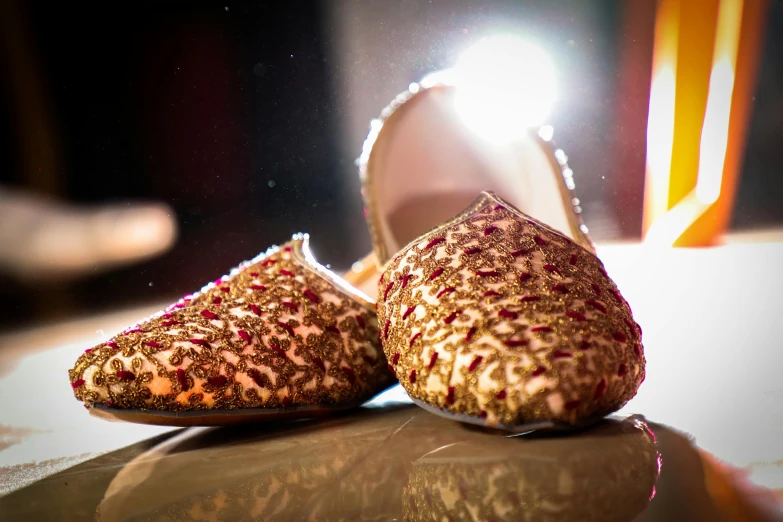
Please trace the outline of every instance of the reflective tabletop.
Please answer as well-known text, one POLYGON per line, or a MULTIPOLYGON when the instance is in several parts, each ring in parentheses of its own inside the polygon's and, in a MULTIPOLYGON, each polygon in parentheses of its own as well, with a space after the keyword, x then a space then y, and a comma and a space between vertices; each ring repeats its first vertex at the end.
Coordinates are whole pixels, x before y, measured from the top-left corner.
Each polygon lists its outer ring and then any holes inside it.
POLYGON ((160 521, 323 520, 478 521, 545 520, 614 521, 774 521, 780 512, 773 496, 747 483, 694 445, 688 435, 638 416, 612 417, 584 431, 567 435, 526 434, 514 436, 461 424, 424 412, 393 391, 355 412, 324 420, 288 422, 250 426, 177 430, 101 456, 51 476, 0 498, 0 512, 5 520, 45 520, 160 521))

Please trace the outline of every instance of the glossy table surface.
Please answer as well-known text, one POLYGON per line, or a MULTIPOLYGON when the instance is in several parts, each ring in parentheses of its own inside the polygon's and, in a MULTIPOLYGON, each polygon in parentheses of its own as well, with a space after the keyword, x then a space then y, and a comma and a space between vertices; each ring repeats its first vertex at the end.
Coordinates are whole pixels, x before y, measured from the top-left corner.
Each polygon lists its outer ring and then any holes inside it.
POLYGON ((397 386, 357 411, 326 419, 185 430, 107 422, 89 416, 69 392, 66 371, 80 351, 157 308, 153 306, 0 336, 0 496, 0 520, 593 520, 620 521, 689 520, 732 521, 783 519, 783 383, 778 376, 783 364, 783 343, 776 329, 783 278, 783 243, 762 240, 708 249, 654 249, 642 245, 604 246, 598 251, 643 326, 648 378, 635 398, 615 416, 590 429, 567 435, 530 434, 512 437, 440 418, 414 406, 397 386))

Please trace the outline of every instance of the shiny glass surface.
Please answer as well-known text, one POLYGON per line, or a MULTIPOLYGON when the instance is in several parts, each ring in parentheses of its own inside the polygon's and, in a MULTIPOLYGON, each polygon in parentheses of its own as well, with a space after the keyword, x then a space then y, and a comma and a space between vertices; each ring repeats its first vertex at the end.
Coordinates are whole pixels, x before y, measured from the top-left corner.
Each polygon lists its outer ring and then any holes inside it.
POLYGON ((178 430, 95 458, 0 498, 0 512, 5 520, 239 520, 338 520, 475 521, 550 520, 607 521, 735 521, 773 520, 774 514, 762 493, 744 486, 693 444, 688 435, 637 416, 609 418, 587 430, 564 436, 532 434, 514 436, 464 425, 427 413, 391 392, 357 411, 330 419, 238 427, 178 430))

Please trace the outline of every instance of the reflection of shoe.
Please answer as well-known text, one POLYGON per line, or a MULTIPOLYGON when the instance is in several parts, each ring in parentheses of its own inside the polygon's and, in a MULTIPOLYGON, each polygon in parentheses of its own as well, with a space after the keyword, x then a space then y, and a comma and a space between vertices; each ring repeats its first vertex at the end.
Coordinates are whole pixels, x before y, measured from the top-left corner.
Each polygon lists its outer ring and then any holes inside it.
POLYGON ((382 111, 380 118, 373 121, 358 162, 369 226, 378 263, 382 266, 412 240, 450 218, 467 206, 480 191, 491 190, 527 214, 565 234, 592 252, 592 245, 581 220, 581 209, 574 193, 573 171, 569 168, 565 153, 551 145, 551 126, 538 131, 522 132, 501 143, 484 139, 462 122, 455 101, 459 89, 445 82, 425 82, 414 84, 382 111))
POLYGON ((377 322, 371 301, 313 260, 308 247, 308 237, 304 235, 243 264, 201 290, 83 354, 69 373, 74 393, 96 415, 135 422, 171 425, 208 425, 252 421, 273 417, 304 417, 356 406, 394 383, 377 340, 377 322))
MULTIPOLYGON (((188 430, 166 440, 124 465, 111 481, 97 510, 96 519, 105 522, 120 520, 262 520, 266 521, 337 520, 347 521, 372 520, 547 520, 548 508, 553 507, 552 520, 618 521, 644 508, 657 478, 657 447, 642 422, 633 419, 609 420, 571 437, 503 437, 495 432, 471 429, 407 406, 368 408, 338 418, 204 431, 188 430), (495 505, 495 518, 482 510, 495 505)), ((98 457, 117 466, 117 456, 98 457)))
POLYGON ((574 437, 550 437, 525 441, 509 438, 473 436, 464 441, 438 449, 416 461, 404 490, 405 522, 416 522, 450 520, 455 521, 491 520, 496 521, 517 521, 524 520, 547 521, 624 522, 632 520, 646 508, 654 492, 659 473, 659 456, 654 437, 644 423, 629 418, 621 421, 609 420, 574 437))
POLYGON ((634 396, 646 373, 639 326, 634 322, 629 307, 595 255, 554 230, 530 218, 492 193, 484 193, 453 219, 409 243, 387 266, 380 281, 377 308, 383 348, 401 383, 413 400, 431 411, 470 422, 515 430, 577 425, 589 422, 618 409, 634 396))

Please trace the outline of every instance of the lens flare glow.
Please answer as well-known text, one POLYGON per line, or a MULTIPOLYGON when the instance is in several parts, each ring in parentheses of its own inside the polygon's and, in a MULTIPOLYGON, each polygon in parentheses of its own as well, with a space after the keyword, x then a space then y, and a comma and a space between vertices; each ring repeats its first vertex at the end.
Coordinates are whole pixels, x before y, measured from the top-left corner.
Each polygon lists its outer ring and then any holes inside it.
POLYGON ((527 128, 539 125, 547 118, 556 99, 557 82, 555 69, 548 55, 537 45, 515 36, 497 36, 483 39, 465 51, 454 68, 454 82, 457 88, 455 102, 457 110, 466 125, 485 138, 497 142, 506 142, 525 133, 527 128))

